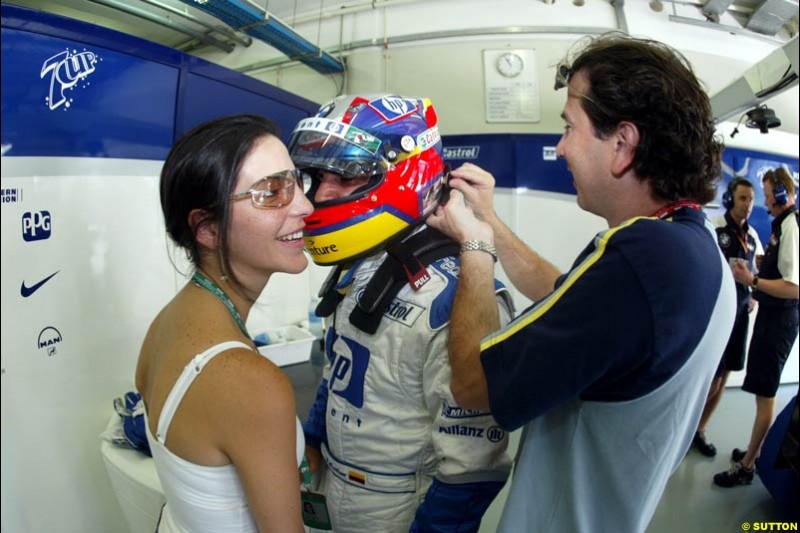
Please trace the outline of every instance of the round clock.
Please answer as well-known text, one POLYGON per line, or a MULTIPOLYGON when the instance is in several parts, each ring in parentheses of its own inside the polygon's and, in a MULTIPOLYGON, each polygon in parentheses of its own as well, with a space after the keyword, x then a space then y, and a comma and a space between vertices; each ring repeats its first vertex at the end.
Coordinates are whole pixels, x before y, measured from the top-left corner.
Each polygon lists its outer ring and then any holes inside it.
POLYGON ((498 56, 496 66, 499 73, 504 76, 510 78, 516 77, 522 72, 524 65, 522 58, 518 54, 511 52, 507 52, 498 56))

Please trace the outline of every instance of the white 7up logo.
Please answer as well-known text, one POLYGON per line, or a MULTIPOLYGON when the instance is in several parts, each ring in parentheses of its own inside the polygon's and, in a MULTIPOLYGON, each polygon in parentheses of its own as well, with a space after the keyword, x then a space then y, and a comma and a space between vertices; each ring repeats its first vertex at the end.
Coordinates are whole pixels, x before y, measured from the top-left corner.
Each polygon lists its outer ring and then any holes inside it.
POLYGON ((66 109, 70 105, 64 94, 65 90, 71 88, 90 74, 95 71, 95 65, 97 61, 97 57, 93 52, 87 51, 72 54, 68 51, 63 51, 49 58, 43 63, 40 78, 44 78, 49 71, 51 78, 48 104, 51 111, 64 104, 66 109))

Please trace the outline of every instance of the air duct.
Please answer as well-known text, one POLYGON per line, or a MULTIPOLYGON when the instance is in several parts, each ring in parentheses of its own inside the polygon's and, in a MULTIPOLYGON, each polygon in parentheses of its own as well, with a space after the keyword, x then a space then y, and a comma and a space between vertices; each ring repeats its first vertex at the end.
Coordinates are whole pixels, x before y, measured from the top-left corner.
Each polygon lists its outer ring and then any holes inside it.
POLYGON ((344 66, 340 61, 296 33, 292 28, 248 0, 181 0, 186 4, 201 10, 215 17, 236 30, 247 34, 254 38, 264 41, 285 54, 291 59, 299 61, 320 73, 327 74, 344 71, 344 66))
POLYGON ((798 14, 798 0, 764 0, 755 10, 746 23, 745 28, 752 31, 767 35, 776 35, 787 21, 798 14))
POLYGON ((158 16, 143 9, 129 5, 117 0, 89 0, 91 2, 124 12, 134 16, 148 20, 152 22, 169 28, 173 30, 195 38, 208 44, 216 47, 228 53, 232 52, 234 48, 232 44, 217 39, 210 35, 207 35, 167 18, 158 16))

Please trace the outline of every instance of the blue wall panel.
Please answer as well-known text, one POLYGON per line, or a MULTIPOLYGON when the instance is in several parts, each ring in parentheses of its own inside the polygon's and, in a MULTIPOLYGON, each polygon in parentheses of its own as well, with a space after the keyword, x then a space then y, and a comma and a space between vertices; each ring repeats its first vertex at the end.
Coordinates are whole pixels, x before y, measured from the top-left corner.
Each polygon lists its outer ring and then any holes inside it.
MULTIPOLYGON (((534 135, 510 134, 487 134, 483 135, 455 135, 443 136, 444 157, 454 169, 466 162, 473 163, 492 173, 495 178, 497 188, 519 188, 568 194, 576 194, 572 176, 563 160, 555 158, 555 147, 560 139, 559 135, 538 134, 534 135)), ((746 177, 754 183, 756 192, 754 209, 750 221, 764 244, 769 240, 771 229, 771 218, 765 208, 761 178, 766 169, 784 166, 792 173, 797 185, 798 161, 793 158, 728 147, 723 154, 723 173, 715 201, 704 208, 709 217, 722 216, 721 197, 729 182, 736 176, 746 177)))
MULTIPOLYGON (((219 116, 241 113, 255 113, 269 118, 280 125, 282 140, 287 143, 294 127, 300 120, 309 116, 309 109, 285 104, 269 96, 231 85, 226 81, 221 81, 189 72, 182 102, 185 112, 183 120, 179 122, 178 131, 185 131, 198 124, 219 116)), ((313 111, 319 107, 315 105, 313 111)))
POLYGON ((262 114, 278 123, 285 141, 298 121, 316 112, 317 104, 242 74, 148 41, 82 22, 37 11, 3 4, 2 9, 2 142, 5 156, 58 156, 124 158, 162 160, 178 136, 201 122, 225 115, 246 112, 262 114))
POLYGON ((11 145, 7 155, 28 156, 119 157, 124 158, 163 159, 172 143, 175 106, 174 97, 177 87, 179 72, 176 68, 152 62, 104 48, 28 32, 4 28, 2 36, 2 106, 3 126, 2 143, 11 145))
POLYGON ((516 161, 516 179, 517 187, 568 194, 576 194, 571 173, 567 169, 566 161, 555 156, 555 149, 560 139, 560 135, 544 134, 540 135, 530 135, 516 141, 515 145, 516 161))
POLYGON ((567 169, 565 162, 555 157, 555 148, 561 136, 550 134, 486 134, 484 135, 453 135, 443 136, 443 144, 446 160, 454 169, 465 162, 476 164, 493 174, 498 187, 509 188, 523 188, 570 194, 575 194, 572 178, 567 169))

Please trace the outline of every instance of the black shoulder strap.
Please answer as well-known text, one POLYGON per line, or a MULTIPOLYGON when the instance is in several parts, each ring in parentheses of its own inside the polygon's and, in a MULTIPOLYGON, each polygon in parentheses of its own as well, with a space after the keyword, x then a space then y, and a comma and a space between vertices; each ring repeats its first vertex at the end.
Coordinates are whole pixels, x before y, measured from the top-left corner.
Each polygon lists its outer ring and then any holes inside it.
POLYGON ((315 310, 316 317, 326 317, 331 315, 343 298, 343 294, 336 290, 336 286, 340 278, 342 270, 342 265, 337 265, 330 273, 323 284, 318 294, 321 299, 315 310))
POLYGON ((450 256, 458 256, 459 250, 457 243, 436 230, 428 227, 403 241, 393 244, 387 250, 387 257, 377 270, 357 300, 357 305, 351 313, 349 319, 354 326, 367 333, 374 334, 377 330, 386 307, 406 284, 411 284, 416 291, 429 280, 430 276, 427 271, 427 266, 439 259, 450 256))

